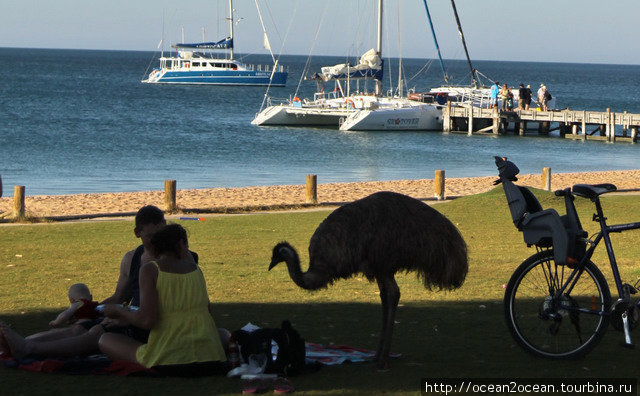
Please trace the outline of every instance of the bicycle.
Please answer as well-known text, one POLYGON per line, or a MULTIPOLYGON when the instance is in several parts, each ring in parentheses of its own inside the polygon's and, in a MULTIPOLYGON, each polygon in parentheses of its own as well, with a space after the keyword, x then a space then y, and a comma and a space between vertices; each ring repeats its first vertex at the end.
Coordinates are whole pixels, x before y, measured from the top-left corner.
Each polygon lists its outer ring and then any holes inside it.
POLYGON ((555 191, 555 195, 564 197, 566 215, 561 216, 553 209, 542 210, 540 203, 527 188, 513 184, 519 171, 515 164, 500 157, 495 157, 500 177, 494 184, 502 183, 514 223, 522 233, 528 246, 536 246, 537 252, 520 264, 511 277, 507 285, 504 298, 504 312, 510 332, 519 345, 536 356, 554 359, 583 357, 599 343, 611 322, 615 329, 623 331, 624 337, 623 346, 633 348, 630 333, 639 323, 639 303, 631 302, 631 295, 637 293, 638 282, 634 286, 622 282, 609 234, 640 229, 640 222, 611 225, 607 224, 600 201, 600 195, 618 190, 614 184, 600 184, 596 185, 576 184, 571 188, 555 191), (600 231, 591 238, 582 228, 574 203, 575 196, 591 199, 595 206, 593 221, 600 223, 600 231), (605 243, 618 297, 613 305, 608 283, 599 268, 590 259, 601 240, 605 243))

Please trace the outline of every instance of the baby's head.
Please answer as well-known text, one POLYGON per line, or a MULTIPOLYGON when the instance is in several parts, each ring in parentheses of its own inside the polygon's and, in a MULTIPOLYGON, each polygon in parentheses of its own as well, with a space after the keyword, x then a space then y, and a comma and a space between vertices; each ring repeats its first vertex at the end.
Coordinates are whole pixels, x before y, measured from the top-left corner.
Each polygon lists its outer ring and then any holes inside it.
POLYGON ((69 299, 71 303, 75 302, 81 299, 92 300, 92 295, 89 289, 84 283, 78 283, 73 285, 69 288, 68 295, 69 299))

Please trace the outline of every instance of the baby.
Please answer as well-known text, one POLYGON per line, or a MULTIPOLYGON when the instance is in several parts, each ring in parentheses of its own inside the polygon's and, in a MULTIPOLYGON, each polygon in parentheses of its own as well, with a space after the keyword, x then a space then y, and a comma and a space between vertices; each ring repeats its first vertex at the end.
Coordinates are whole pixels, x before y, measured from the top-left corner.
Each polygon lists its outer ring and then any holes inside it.
MULTIPOLYGON (((92 300, 92 296, 88 287, 85 284, 79 283, 71 286, 68 292, 70 306, 49 323, 50 330, 34 334, 24 340, 35 342, 41 342, 57 340, 78 335, 85 333, 95 324, 102 319, 102 315, 96 309, 99 303, 92 300)), ((0 359, 11 356, 9 347, 4 338, 3 332, 0 330, 0 359)))
POLYGON ((96 310, 99 303, 95 301, 92 301, 92 295, 88 287, 82 283, 78 283, 71 286, 68 292, 68 294, 70 305, 67 309, 58 315, 56 319, 51 321, 49 327, 56 328, 70 324, 75 325, 81 325, 86 322, 92 321, 96 319, 100 316, 96 310))
POLYGON ((53 320, 49 322, 50 330, 34 334, 25 338, 28 341, 40 342, 56 340, 79 335, 85 333, 102 319, 102 316, 96 309, 99 303, 92 300, 92 295, 89 289, 85 284, 79 283, 72 285, 69 289, 68 294, 70 305, 67 309, 62 312, 53 320))

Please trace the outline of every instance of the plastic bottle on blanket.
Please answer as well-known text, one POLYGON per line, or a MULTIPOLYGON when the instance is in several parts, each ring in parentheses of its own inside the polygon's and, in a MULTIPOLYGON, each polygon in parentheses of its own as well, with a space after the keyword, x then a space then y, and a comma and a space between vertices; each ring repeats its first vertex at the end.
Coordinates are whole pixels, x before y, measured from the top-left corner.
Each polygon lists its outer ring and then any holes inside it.
POLYGON ((229 360, 232 368, 236 368, 236 367, 240 366, 240 357, 238 345, 233 334, 229 340, 228 350, 229 354, 229 360))

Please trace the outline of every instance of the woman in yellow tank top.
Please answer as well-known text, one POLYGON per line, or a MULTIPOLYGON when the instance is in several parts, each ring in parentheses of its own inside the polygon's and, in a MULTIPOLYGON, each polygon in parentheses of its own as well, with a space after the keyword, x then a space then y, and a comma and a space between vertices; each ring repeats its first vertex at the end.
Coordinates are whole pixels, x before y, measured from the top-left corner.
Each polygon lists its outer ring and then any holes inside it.
POLYGON ((151 329, 148 341, 145 345, 123 334, 107 333, 100 338, 99 345, 102 352, 113 359, 136 362, 146 367, 177 367, 181 365, 196 365, 206 363, 212 365, 215 371, 225 372, 227 366, 225 352, 220 339, 217 328, 209 311, 209 301, 204 276, 188 250, 188 244, 186 232, 183 227, 177 224, 165 226, 150 239, 155 255, 159 260, 144 264, 141 268, 139 277, 140 289, 140 307, 138 311, 130 311, 118 305, 105 306, 105 316, 145 329, 151 329))

